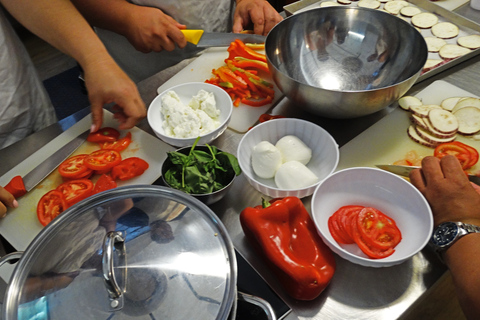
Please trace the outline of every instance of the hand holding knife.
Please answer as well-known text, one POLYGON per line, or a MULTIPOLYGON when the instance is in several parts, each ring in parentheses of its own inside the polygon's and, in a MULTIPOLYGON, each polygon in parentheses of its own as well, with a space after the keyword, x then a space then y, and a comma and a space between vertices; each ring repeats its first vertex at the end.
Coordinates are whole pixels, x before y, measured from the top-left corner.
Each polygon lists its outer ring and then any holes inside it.
MULTIPOLYGON (((380 169, 388 171, 401 176, 409 177, 410 172, 415 169, 419 168, 421 167, 415 166, 395 165, 375 165, 380 169)), ((480 185, 480 177, 477 176, 472 174, 467 174, 468 177, 470 181, 478 185, 480 185)))

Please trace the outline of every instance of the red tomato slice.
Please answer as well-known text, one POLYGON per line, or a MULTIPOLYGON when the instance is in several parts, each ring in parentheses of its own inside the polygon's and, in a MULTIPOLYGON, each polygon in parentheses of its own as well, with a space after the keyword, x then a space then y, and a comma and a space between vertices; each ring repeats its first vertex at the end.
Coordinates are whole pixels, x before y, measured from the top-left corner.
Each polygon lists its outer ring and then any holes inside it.
POLYGON ((57 190, 51 190, 41 197, 37 205, 37 217, 40 223, 45 226, 49 223, 56 217, 69 207, 68 206, 61 192, 57 190))
POLYGON ((351 239, 351 243, 354 243, 353 234, 351 227, 351 221, 356 218, 358 214, 363 208, 363 206, 360 206, 353 205, 349 206, 344 206, 342 209, 342 215, 341 220, 340 220, 343 227, 343 229, 346 234, 351 239))
POLYGON ((96 171, 102 171, 110 169, 118 164, 122 161, 120 153, 114 150, 102 149, 93 152, 86 157, 84 161, 85 165, 89 168, 96 171))
POLYGON ((457 143, 450 142, 448 143, 444 143, 437 146, 434 151, 434 157, 441 158, 447 155, 454 155, 458 159, 462 166, 463 170, 470 168, 470 164, 472 156, 468 149, 461 145, 457 143))
POLYGON ((360 234, 360 233, 357 227, 356 221, 352 221, 352 229, 354 237, 355 242, 359 247, 362 251, 364 253, 369 257, 374 259, 378 259, 387 257, 391 255, 395 252, 395 248, 390 248, 385 250, 381 250, 377 248, 370 246, 360 234))
POLYGON ((115 180, 119 179, 122 180, 127 180, 140 175, 144 173, 144 171, 148 169, 149 165, 146 161, 140 158, 136 157, 132 157, 130 158, 124 159, 121 163, 112 168, 112 178, 115 180))
POLYGON ((57 187, 57 191, 61 192, 68 206, 71 206, 76 203, 92 195, 94 186, 92 181, 88 179, 81 179, 79 180, 73 180, 63 183, 57 187))
POLYGON ((81 155, 74 156, 67 159, 59 165, 58 170, 61 176, 68 179, 76 179, 87 175, 93 171, 87 167, 84 163, 84 159, 89 155, 85 154, 79 154, 81 155))
POLYGON ((103 173, 97 181, 94 187, 93 192, 95 194, 111 189, 113 189, 117 187, 117 183, 113 180, 111 176, 103 173))
POLYGON ((469 164, 468 162, 468 167, 470 168, 472 167, 478 162, 479 158, 479 154, 477 150, 473 147, 466 144, 458 141, 454 141, 453 143, 461 146, 468 150, 471 158, 469 164))
POLYGON ((117 130, 113 128, 109 127, 104 127, 95 132, 89 134, 88 138, 87 136, 87 141, 97 143, 106 142, 110 141, 111 142, 115 141, 119 138, 120 134, 121 133, 117 130))
POLYGON ((100 147, 103 149, 111 149, 120 152, 124 150, 129 146, 132 141, 132 136, 130 132, 128 132, 125 137, 113 142, 106 142, 100 143, 100 147))
POLYGON ((380 250, 386 250, 390 248, 394 248, 402 239, 400 231, 393 220, 375 208, 367 207, 359 212, 357 216, 357 227, 362 239, 369 247, 376 248, 380 250))
POLYGON ((328 227, 331 234, 334 239, 337 243, 344 244, 350 244, 354 241, 350 238, 345 238, 346 234, 341 229, 341 225, 339 221, 339 217, 338 214, 334 214, 329 218, 328 223, 328 227))

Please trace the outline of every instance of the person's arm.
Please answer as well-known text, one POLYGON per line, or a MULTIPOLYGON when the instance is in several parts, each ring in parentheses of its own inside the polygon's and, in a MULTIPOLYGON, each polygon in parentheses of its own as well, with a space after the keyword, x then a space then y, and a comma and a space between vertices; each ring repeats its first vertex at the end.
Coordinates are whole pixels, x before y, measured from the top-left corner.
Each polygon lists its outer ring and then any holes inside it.
POLYGON ((75 59, 83 69, 85 74, 85 80, 92 111, 92 131, 98 130, 102 124, 103 108, 105 104, 115 102, 118 112, 114 115, 120 123, 119 129, 127 129, 132 127, 146 116, 146 109, 135 85, 113 60, 90 26, 69 0, 0 0, 6 9, 23 25, 32 32, 51 44, 61 51, 75 59))
POLYGON ((159 9, 146 6, 141 6, 127 2, 126 0, 71 0, 91 25, 117 33, 126 37, 131 44, 139 51, 146 53, 153 51, 158 52, 164 50, 170 51, 174 50, 176 45, 183 49, 187 44, 186 40, 180 29, 186 29, 185 25, 179 23, 159 9))
POLYGON ((233 20, 233 33, 239 33, 251 25, 253 25, 254 34, 267 35, 272 28, 283 19, 280 15, 270 4, 267 0, 236 0, 236 7, 233 20))
MULTIPOLYGON (((435 226, 448 221, 454 222, 459 221, 480 226, 480 196, 471 184, 463 171, 459 162, 454 156, 444 156, 441 160, 433 157, 427 157, 422 160, 422 168, 411 172, 410 177, 411 181, 427 199, 433 211, 435 226)), ((462 237, 443 253, 444 260, 451 272, 461 306, 468 319, 480 319, 480 233, 473 233, 462 237)))

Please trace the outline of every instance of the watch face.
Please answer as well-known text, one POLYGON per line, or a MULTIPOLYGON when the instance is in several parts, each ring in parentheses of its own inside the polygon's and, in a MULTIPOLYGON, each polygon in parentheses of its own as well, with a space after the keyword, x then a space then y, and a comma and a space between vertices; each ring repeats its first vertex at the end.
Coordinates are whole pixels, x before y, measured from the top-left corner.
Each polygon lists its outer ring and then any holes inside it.
POLYGON ((438 226, 434 233, 432 237, 432 242, 436 245, 441 247, 446 245, 452 242, 456 237, 459 231, 458 227, 455 223, 451 222, 447 222, 438 226))

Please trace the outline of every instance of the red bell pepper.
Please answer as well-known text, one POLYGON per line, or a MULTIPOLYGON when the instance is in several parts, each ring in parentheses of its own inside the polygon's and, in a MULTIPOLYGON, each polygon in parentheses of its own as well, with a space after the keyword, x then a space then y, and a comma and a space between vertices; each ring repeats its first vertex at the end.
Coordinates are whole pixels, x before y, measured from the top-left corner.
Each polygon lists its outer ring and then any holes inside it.
POLYGON ((247 238, 265 259, 274 272, 289 295, 298 300, 313 300, 326 288, 334 274, 336 266, 333 253, 323 242, 319 236, 313 222, 299 197, 285 197, 287 198, 273 200, 271 205, 264 200, 264 206, 248 207, 241 212, 240 217, 242 228, 247 238))

